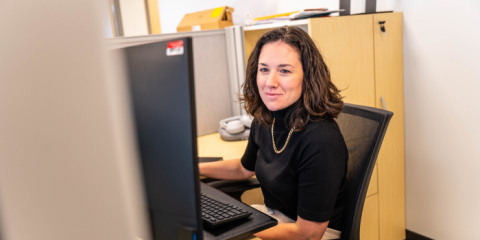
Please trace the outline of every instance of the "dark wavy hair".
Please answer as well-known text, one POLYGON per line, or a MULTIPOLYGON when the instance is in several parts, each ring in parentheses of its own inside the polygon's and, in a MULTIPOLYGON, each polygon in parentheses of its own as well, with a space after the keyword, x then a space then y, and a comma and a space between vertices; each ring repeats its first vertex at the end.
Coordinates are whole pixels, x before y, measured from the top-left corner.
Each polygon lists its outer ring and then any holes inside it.
POLYGON ((272 114, 263 102, 260 96, 257 84, 257 75, 259 56, 264 45, 271 43, 280 41, 286 43, 299 53, 301 63, 304 75, 302 86, 302 93, 300 99, 294 103, 292 108, 286 115, 285 122, 291 128, 295 127, 297 131, 301 131, 309 121, 318 121, 324 119, 332 119, 337 117, 342 110, 344 105, 340 93, 336 86, 332 83, 330 73, 317 47, 309 35, 304 31, 297 27, 281 27, 269 31, 263 34, 257 42, 248 60, 246 71, 246 79, 243 85, 243 95, 238 96, 240 103, 244 104, 245 109, 248 113, 256 118, 260 125, 267 126, 272 124, 273 120, 272 114))

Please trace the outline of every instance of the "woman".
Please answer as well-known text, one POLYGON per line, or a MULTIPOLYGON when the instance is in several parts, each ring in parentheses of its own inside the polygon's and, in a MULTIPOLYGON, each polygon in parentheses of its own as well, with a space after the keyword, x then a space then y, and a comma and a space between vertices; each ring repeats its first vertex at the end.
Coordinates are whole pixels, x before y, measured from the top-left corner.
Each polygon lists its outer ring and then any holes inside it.
POLYGON ((248 61, 246 80, 243 87, 244 91, 240 99, 248 113, 254 117, 247 148, 242 159, 200 164, 200 175, 208 177, 222 179, 245 179, 257 175, 265 200, 265 205, 252 205, 257 209, 273 216, 280 221, 278 225, 254 235, 262 239, 335 239, 340 237, 344 204, 345 179, 348 155, 344 140, 338 126, 334 120, 344 107, 339 91, 331 81, 329 72, 319 51, 310 37, 301 28, 291 27, 283 27, 266 32, 258 41, 248 61))

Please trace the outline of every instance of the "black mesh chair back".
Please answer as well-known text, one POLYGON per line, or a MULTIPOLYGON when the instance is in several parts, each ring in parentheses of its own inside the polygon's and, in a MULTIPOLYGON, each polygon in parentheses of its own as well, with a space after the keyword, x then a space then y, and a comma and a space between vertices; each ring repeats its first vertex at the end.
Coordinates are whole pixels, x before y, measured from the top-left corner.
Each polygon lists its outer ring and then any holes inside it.
POLYGON ((345 104, 343 111, 336 120, 344 137, 348 150, 349 156, 346 180, 346 202, 343 219, 342 240, 359 240, 361 217, 368 187, 378 154, 389 123, 393 113, 385 110, 374 108, 350 104, 345 104))

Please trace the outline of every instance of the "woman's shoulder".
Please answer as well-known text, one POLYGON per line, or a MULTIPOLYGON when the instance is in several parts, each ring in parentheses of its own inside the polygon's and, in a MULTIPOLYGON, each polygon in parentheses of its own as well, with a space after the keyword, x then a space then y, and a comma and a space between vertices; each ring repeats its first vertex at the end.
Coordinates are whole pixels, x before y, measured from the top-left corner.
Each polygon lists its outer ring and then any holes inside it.
POLYGON ((323 119, 325 120, 313 121, 309 122, 305 127, 303 135, 304 137, 304 141, 327 142, 331 143, 337 141, 344 142, 343 136, 336 121, 333 119, 323 119))
MULTIPOLYGON (((328 156, 335 156, 335 159, 348 159, 348 154, 346 144, 342 134, 335 120, 331 119, 332 120, 325 120, 310 122, 306 125, 302 138, 300 146, 299 144, 301 156, 312 156, 313 153, 318 154, 326 154, 326 152, 328 156)), ((303 161, 303 157, 299 157, 300 161, 303 161)), ((341 161, 337 161, 338 163, 343 162, 341 161)))
POLYGON ((339 127, 337 123, 334 119, 322 119, 324 120, 311 121, 307 124, 306 125, 304 130, 307 134, 309 132, 328 131, 332 131, 336 132, 341 133, 339 127))

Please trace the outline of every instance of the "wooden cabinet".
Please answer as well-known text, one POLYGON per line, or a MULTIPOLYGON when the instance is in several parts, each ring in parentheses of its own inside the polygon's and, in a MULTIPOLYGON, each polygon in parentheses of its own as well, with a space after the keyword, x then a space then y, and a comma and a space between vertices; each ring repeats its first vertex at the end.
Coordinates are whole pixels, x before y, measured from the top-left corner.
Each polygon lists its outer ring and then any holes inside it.
POLYGON ((394 116, 391 121, 384 140, 370 184, 362 218, 361 235, 363 239, 400 240, 405 238, 404 141, 403 76, 403 54, 402 13, 387 13, 382 14, 310 19, 308 27, 310 36, 314 39, 330 69, 333 81, 340 89, 344 89, 345 102, 381 108, 385 106, 387 110, 394 112, 394 116), (385 35, 380 29, 379 21, 385 21, 384 25, 386 30, 385 35))
POLYGON ((319 49, 330 71, 334 83, 340 90, 345 102, 374 107, 375 105, 375 79, 373 34, 372 15, 358 15, 360 16, 338 17, 311 19, 309 23, 309 33, 319 49))
POLYGON ((380 239, 405 239, 405 184, 404 173, 405 169, 404 158, 404 105, 403 62, 403 36, 402 17, 401 13, 392 13, 390 14, 381 14, 373 15, 375 54, 376 107, 381 108, 385 105, 387 110, 394 112, 394 115, 390 123, 381 148, 378 159, 379 215, 380 233, 380 239), (381 32, 378 26, 378 21, 385 21, 386 35, 381 32))
POLYGON ((379 218, 378 216, 379 210, 378 206, 379 196, 378 194, 372 194, 374 195, 367 196, 365 200, 361 223, 360 240, 379 240, 379 218))
MULTIPOLYGON (((362 217, 361 230, 361 239, 374 240, 405 240, 405 195, 404 172, 404 133, 403 66, 403 42, 402 13, 385 13, 383 14, 355 15, 350 16, 308 19, 304 24, 309 34, 317 45, 331 72, 332 80, 341 91, 345 102, 362 105, 386 109, 394 113, 381 148, 368 190, 362 217), (385 21, 385 35, 380 29, 379 21, 385 21)), ((258 38, 269 29, 250 28, 246 27, 244 33, 246 60, 252 50, 258 38)), ((291 25, 302 25, 296 22, 291 25)))

